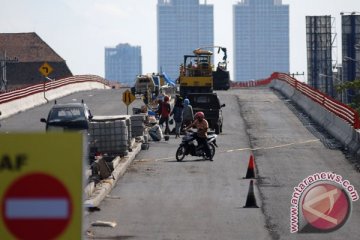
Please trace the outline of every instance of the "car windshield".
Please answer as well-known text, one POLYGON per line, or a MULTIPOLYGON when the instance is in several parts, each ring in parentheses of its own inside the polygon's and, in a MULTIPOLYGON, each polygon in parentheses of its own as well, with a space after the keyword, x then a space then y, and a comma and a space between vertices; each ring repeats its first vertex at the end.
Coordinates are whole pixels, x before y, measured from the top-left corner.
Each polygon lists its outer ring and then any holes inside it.
POLYGON ((84 114, 84 110, 82 108, 74 107, 65 107, 63 108, 55 108, 51 110, 49 117, 49 122, 66 121, 82 120, 86 120, 86 118, 84 114))

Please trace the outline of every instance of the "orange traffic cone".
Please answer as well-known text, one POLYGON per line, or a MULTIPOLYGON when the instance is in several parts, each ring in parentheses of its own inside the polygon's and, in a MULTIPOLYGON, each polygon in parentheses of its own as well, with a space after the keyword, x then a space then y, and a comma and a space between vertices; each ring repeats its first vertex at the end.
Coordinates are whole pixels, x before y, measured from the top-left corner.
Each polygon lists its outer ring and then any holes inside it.
POLYGON ((252 155, 251 153, 248 165, 247 174, 246 172, 246 177, 245 177, 246 179, 255 178, 255 165, 253 153, 252 155))
POLYGON ((254 191, 253 180, 251 180, 250 183, 249 187, 248 194, 245 206, 243 207, 246 208, 260 208, 257 205, 255 196, 254 191))

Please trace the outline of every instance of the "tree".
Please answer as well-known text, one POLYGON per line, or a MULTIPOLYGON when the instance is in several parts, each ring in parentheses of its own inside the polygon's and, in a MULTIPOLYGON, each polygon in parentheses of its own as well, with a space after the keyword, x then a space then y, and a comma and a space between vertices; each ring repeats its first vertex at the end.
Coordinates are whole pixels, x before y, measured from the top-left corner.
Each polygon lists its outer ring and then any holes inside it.
POLYGON ((349 90, 353 90, 354 94, 351 96, 352 102, 347 104, 349 106, 354 109, 358 112, 360 113, 360 79, 359 79, 352 81, 348 81, 344 83, 340 84, 336 86, 336 90, 337 92, 341 92, 349 90))

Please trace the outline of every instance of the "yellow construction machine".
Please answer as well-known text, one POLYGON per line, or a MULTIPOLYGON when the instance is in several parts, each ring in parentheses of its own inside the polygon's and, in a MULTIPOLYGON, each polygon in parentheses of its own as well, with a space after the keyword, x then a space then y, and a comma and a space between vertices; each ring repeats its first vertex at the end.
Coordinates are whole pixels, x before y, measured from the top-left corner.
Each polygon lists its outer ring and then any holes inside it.
POLYGON ((219 47, 224 53, 224 61, 218 64, 216 71, 213 71, 214 67, 212 63, 212 59, 213 53, 205 48, 199 48, 193 51, 193 55, 184 55, 184 61, 182 65, 181 63, 179 77, 177 81, 180 87, 180 95, 185 96, 189 93, 200 93, 213 92, 214 89, 217 90, 221 89, 226 90, 229 88, 229 73, 226 68, 226 48, 219 47))

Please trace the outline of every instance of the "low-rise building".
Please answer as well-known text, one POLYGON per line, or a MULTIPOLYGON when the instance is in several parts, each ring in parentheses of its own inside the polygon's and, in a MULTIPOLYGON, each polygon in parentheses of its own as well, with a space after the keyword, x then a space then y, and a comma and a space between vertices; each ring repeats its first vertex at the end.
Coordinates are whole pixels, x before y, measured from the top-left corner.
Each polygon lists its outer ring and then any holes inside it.
POLYGON ((46 62, 54 70, 47 76, 51 79, 58 79, 73 76, 64 59, 59 56, 55 51, 34 32, 29 33, 0 33, 0 87, 1 91, 15 89, 35 84, 42 83, 47 80, 39 71, 40 67, 46 62))

